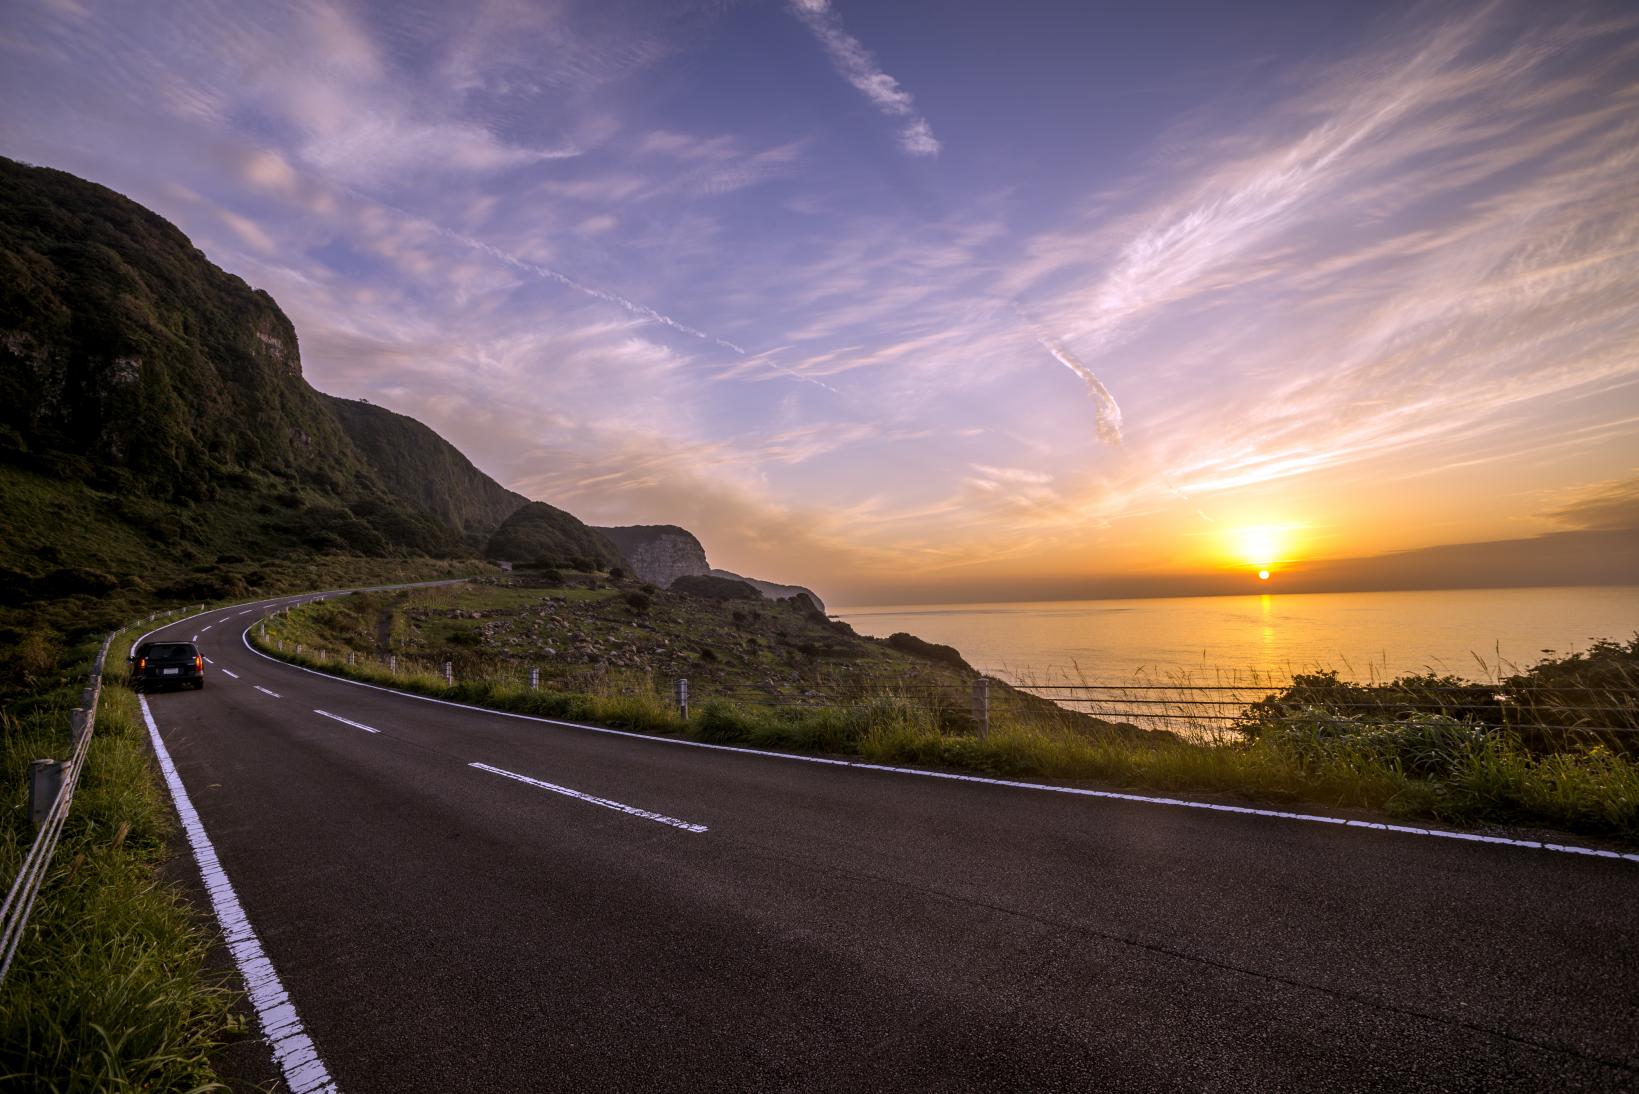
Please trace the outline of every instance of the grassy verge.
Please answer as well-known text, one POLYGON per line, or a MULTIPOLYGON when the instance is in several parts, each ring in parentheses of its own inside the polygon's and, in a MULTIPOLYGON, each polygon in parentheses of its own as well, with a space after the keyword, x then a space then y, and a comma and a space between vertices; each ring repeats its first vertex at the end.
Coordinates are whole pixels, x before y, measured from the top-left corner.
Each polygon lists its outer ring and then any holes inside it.
MULTIPOLYGON (((1210 741, 1160 734, 1100 732, 1057 709, 1004 690, 992 707, 990 732, 981 739, 968 720, 951 718, 947 701, 924 690, 861 686, 855 695, 818 706, 707 700, 682 718, 673 701, 670 682, 642 673, 583 674, 572 685, 531 689, 516 667, 497 662, 485 671, 466 664, 454 684, 447 684, 438 665, 400 659, 394 671, 374 658, 356 633, 328 625, 345 614, 319 606, 277 618, 253 638, 259 648, 291 662, 428 696, 522 713, 721 743, 856 756, 873 762, 923 765, 1002 776, 1095 781, 1124 787, 1233 794, 1253 801, 1367 808, 1452 824, 1544 827, 1639 845, 1639 763, 1607 741, 1559 734, 1547 742, 1520 729, 1482 729, 1460 712, 1404 712, 1403 705, 1363 711, 1354 705, 1333 709, 1309 691, 1255 707, 1255 722, 1210 741)), ((1639 644, 1605 647, 1616 659, 1639 660, 1639 644)))
MULTIPOLYGON (((158 878, 172 831, 171 812, 156 779, 135 694, 111 679, 103 685, 94 736, 63 834, 9 975, 0 990, 0 1087, 45 1091, 201 1090, 218 1088, 210 1058, 222 1040, 237 1031, 229 1009, 235 993, 204 965, 215 935, 180 895, 158 878)), ((67 709, 77 703, 77 691, 59 689, 18 705, 0 721, 0 776, 6 795, 7 839, 0 841, 0 876, 14 877, 32 836, 27 809, 27 766, 35 758, 68 754, 67 709)))

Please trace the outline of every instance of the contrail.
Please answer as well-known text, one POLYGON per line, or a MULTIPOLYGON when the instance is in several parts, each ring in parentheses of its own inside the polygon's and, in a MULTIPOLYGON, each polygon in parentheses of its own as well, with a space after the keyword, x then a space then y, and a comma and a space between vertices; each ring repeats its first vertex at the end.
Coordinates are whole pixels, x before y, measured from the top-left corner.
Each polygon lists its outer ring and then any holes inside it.
POLYGON ((937 156, 942 146, 927 121, 917 112, 913 98, 893 77, 881 69, 868 49, 843 27, 840 17, 831 6, 830 0, 789 0, 789 10, 808 27, 829 55, 836 70, 883 114, 905 121, 900 133, 900 146, 907 154, 919 156, 937 156))
POLYGON ((1120 408, 1114 397, 1092 370, 1078 358, 1057 338, 1050 334, 1030 316, 1021 303, 1015 300, 1012 304, 1013 309, 1030 328, 1037 342, 1058 361, 1083 381, 1096 405, 1095 418, 1098 436, 1105 443, 1117 447, 1121 446, 1123 418, 1120 408))
POLYGON ((428 222, 439 234, 482 252, 513 267, 559 283, 578 292, 615 305, 631 314, 663 325, 693 337, 728 349, 740 356, 745 356, 748 351, 738 345, 682 323, 651 308, 609 291, 585 284, 555 269, 530 262, 483 241, 437 224, 428 222))

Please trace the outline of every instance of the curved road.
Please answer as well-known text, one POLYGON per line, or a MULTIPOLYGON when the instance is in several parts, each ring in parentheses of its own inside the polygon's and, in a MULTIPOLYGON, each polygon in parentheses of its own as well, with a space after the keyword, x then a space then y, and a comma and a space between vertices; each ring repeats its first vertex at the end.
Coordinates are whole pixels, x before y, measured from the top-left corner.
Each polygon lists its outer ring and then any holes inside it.
POLYGON ((927 1089, 1316 1090, 1636 1089, 1639 1077, 1639 862, 907 775, 645 739, 443 705, 322 677, 260 656, 241 641, 261 606, 221 609, 156 633, 198 640, 210 663, 206 690, 149 696, 151 715, 222 866, 327 1071, 342 1091, 927 1089))

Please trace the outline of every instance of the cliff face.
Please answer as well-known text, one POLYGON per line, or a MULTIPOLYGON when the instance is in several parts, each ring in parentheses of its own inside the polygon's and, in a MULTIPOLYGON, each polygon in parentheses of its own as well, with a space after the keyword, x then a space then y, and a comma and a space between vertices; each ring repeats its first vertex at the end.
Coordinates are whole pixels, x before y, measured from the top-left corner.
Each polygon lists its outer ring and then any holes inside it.
POLYGON ((636 577, 665 589, 680 577, 706 575, 710 569, 703 547, 693 535, 680 527, 667 525, 597 528, 615 545, 636 577))

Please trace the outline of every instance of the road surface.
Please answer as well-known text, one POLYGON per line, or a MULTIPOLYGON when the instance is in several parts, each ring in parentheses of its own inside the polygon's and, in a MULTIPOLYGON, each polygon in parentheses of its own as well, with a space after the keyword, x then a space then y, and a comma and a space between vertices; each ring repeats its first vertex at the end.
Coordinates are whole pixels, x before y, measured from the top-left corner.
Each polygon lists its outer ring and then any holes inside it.
POLYGON ((157 632, 197 640, 209 660, 207 689, 149 696, 151 716, 241 905, 328 1075, 342 1091, 1004 1089, 1061 1090, 1639 1089, 1639 863, 905 775, 603 733, 427 702, 308 673, 249 651, 241 635, 262 609, 225 608, 157 632))

